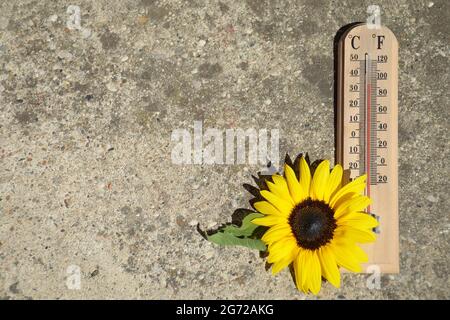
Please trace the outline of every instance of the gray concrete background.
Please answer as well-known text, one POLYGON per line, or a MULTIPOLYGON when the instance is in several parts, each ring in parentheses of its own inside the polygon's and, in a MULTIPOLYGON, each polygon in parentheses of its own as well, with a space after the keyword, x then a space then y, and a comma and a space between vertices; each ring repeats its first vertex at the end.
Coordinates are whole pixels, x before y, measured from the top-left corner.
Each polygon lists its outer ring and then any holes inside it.
MULTIPOLYGON (((333 37, 339 28, 348 23, 366 19, 365 7, 373 1, 162 1, 144 0, 100 1, 0 0, 0 296, 6 299, 79 298, 235 298, 264 299, 269 298, 310 299, 297 291, 287 270, 274 277, 264 269, 264 262, 256 252, 243 248, 222 248, 208 243, 195 231, 197 221, 204 229, 229 220, 234 208, 248 208, 250 196, 242 187, 260 167, 247 165, 223 166, 181 166, 172 164, 170 134, 176 128, 192 128, 194 120, 203 120, 205 127, 281 129, 280 153, 308 151, 312 158, 334 158, 333 107, 333 37), (80 6, 82 31, 66 29, 66 9, 71 4, 80 6), (81 290, 67 290, 66 271, 71 264, 81 268, 81 290)), ((382 7, 384 23, 394 31, 400 43, 399 134, 400 170, 400 228, 401 274, 382 277, 382 290, 367 290, 365 275, 344 274, 342 288, 338 290, 326 283, 318 298, 397 299, 450 298, 449 271, 449 161, 449 1, 376 1, 382 7)))

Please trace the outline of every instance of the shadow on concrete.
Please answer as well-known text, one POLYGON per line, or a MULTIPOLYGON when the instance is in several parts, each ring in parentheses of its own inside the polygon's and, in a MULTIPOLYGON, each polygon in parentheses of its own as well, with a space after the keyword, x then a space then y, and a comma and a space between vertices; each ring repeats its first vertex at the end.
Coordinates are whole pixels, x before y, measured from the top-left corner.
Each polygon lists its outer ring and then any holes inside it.
POLYGON ((339 41, 344 33, 355 26, 363 22, 355 22, 346 25, 340 28, 337 32, 334 37, 333 44, 334 68, 333 73, 334 77, 334 92, 333 96, 334 106, 334 121, 335 143, 335 159, 337 159, 337 150, 336 146, 338 145, 338 139, 342 139, 338 135, 337 129, 338 127, 338 89, 337 85, 339 81, 338 70, 339 57, 338 46, 339 41))

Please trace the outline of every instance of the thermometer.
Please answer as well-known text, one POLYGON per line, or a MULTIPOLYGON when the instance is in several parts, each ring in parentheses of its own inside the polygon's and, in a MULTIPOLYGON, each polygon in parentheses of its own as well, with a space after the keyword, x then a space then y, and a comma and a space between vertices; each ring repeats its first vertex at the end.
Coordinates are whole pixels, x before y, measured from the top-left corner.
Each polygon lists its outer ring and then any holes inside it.
POLYGON ((372 204, 365 211, 378 219, 377 238, 375 242, 364 247, 369 256, 369 261, 366 265, 366 272, 373 272, 377 270, 384 273, 397 273, 399 269, 398 208, 398 169, 397 165, 398 151, 398 113, 398 43, 395 36, 388 28, 381 26, 377 28, 362 23, 352 25, 339 38, 337 49, 337 102, 337 130, 336 160, 349 172, 350 180, 367 173, 365 194, 372 199, 372 204))

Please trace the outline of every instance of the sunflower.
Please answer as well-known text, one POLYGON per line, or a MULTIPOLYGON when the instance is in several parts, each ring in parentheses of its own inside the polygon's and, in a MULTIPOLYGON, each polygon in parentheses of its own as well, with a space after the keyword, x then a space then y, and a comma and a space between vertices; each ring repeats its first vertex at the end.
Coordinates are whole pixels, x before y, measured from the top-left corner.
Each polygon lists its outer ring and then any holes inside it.
POLYGON ((260 194, 266 201, 255 202, 254 208, 265 216, 253 219, 253 223, 262 226, 270 227, 261 238, 268 246, 268 262, 272 264, 272 273, 276 274, 286 267, 292 264, 297 288, 306 293, 311 292, 316 295, 320 290, 322 276, 338 289, 340 285, 340 275, 339 266, 356 273, 362 271, 361 264, 368 261, 367 254, 356 244, 371 242, 375 240, 373 229, 379 224, 375 218, 363 211, 370 203, 370 199, 362 194, 366 186, 366 175, 360 176, 342 187, 343 166, 337 165, 330 171, 330 163, 327 159, 319 163, 312 177, 310 167, 303 156, 299 163, 300 179, 297 179, 295 172, 289 165, 285 165, 284 176, 278 175, 272 175, 273 182, 266 181, 269 190, 261 190, 260 194))

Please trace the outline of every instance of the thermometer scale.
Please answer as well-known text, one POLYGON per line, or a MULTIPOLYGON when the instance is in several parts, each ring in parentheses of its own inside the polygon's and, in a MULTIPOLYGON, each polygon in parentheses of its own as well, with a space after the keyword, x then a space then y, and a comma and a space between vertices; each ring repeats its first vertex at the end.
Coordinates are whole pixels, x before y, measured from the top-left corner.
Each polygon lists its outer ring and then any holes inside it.
POLYGON ((369 261, 366 265, 366 272, 398 273, 399 269, 398 226, 398 171, 397 162, 398 152, 397 123, 398 113, 398 43, 393 33, 384 26, 373 27, 361 22, 350 27, 339 38, 337 50, 337 134, 336 159, 344 168, 349 170, 351 180, 366 173, 367 175, 365 194, 372 199, 372 204, 365 211, 378 219, 377 240, 372 244, 365 245, 364 249, 368 253, 369 261))

